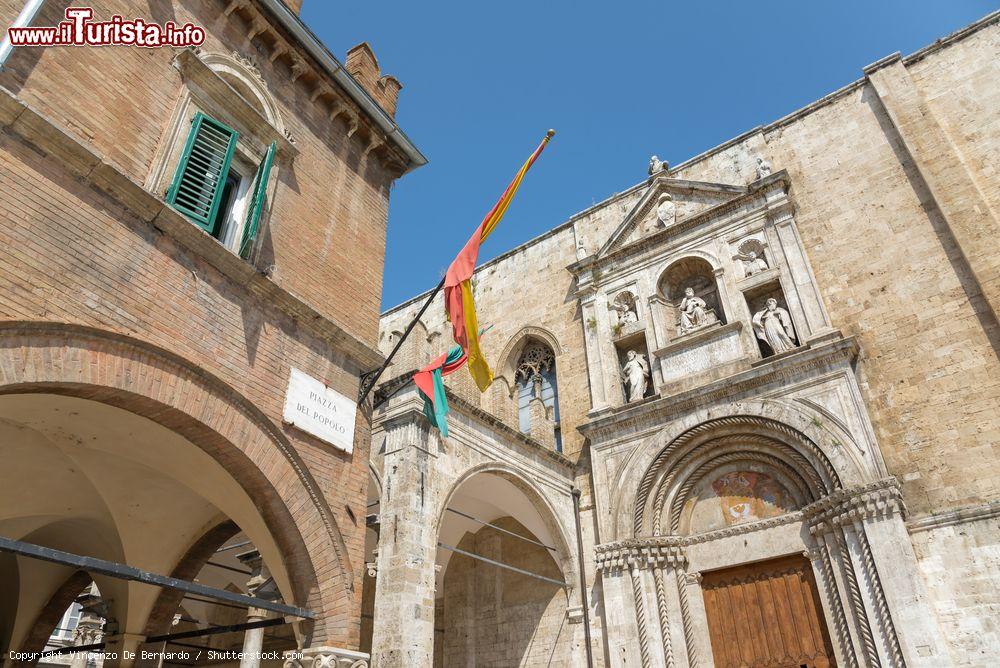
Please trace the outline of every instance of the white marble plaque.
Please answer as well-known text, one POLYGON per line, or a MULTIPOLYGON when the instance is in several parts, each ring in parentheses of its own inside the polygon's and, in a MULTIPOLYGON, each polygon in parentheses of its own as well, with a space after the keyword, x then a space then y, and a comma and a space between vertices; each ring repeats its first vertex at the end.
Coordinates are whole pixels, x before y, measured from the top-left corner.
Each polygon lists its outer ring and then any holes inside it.
POLYGON ((283 417, 284 421, 348 453, 352 453, 357 403, 298 369, 292 368, 286 395, 283 417))

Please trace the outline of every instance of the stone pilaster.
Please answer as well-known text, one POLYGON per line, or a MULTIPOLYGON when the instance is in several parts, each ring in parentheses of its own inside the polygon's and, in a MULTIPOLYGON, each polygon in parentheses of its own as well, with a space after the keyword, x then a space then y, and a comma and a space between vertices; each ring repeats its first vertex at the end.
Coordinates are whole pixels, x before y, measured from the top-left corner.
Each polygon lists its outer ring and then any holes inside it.
POLYGON ((591 406, 593 411, 600 411, 608 406, 602 362, 601 351, 598 333, 599 324, 597 314, 595 295, 591 293, 581 300, 583 320, 585 348, 590 382, 591 406))
POLYGON ((372 661, 373 666, 431 666, 433 661, 436 533, 438 517, 433 516, 428 475, 432 475, 437 448, 436 440, 429 434, 424 417, 415 411, 408 411, 387 421, 385 425, 386 440, 384 466, 385 475, 380 511, 381 528, 377 560, 377 572, 372 661))

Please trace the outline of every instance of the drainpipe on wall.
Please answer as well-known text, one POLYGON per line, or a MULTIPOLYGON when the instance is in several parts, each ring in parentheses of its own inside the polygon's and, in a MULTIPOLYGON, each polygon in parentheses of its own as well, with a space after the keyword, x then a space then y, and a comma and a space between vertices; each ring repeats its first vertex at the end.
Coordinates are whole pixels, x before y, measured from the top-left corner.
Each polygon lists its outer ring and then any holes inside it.
MULTIPOLYGON (((29 0, 25 5, 20 13, 10 27, 16 28, 25 27, 31 24, 43 4, 44 0, 29 0)), ((4 70, 4 66, 13 49, 13 46, 10 41, 8 31, 5 29, 2 41, 0 41, 0 71, 4 70)))
POLYGON ((593 668, 593 663, 591 643, 591 635, 589 613, 589 603, 587 599, 586 575, 584 564, 584 554, 582 530, 580 518, 580 504, 581 492, 574 485, 571 489, 574 502, 574 512, 576 528, 581 594, 581 600, 584 622, 585 644, 588 668, 593 668))

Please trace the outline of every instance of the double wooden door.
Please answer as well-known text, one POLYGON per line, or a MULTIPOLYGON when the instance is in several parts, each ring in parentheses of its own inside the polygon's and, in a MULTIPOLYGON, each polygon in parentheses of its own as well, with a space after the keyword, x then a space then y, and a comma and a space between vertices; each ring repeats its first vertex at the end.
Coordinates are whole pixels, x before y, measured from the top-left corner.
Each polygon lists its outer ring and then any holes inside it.
POLYGON ((802 556, 793 556, 703 574, 702 586, 716 668, 826 668, 835 666, 835 660, 826 627, 810 563, 802 556))

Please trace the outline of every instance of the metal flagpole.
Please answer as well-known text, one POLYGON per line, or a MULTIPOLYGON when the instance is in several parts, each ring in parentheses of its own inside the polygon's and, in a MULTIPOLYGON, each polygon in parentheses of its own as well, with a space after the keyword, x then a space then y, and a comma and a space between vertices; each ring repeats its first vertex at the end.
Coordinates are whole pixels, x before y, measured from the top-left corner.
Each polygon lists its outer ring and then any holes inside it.
POLYGON ((363 404, 366 399, 382 374, 389 365, 393 358, 416 324, 426 311, 437 294, 443 288, 445 281, 444 276, 439 283, 430 294, 427 300, 416 315, 411 321, 383 364, 376 370, 362 375, 359 390, 358 405, 363 404))

